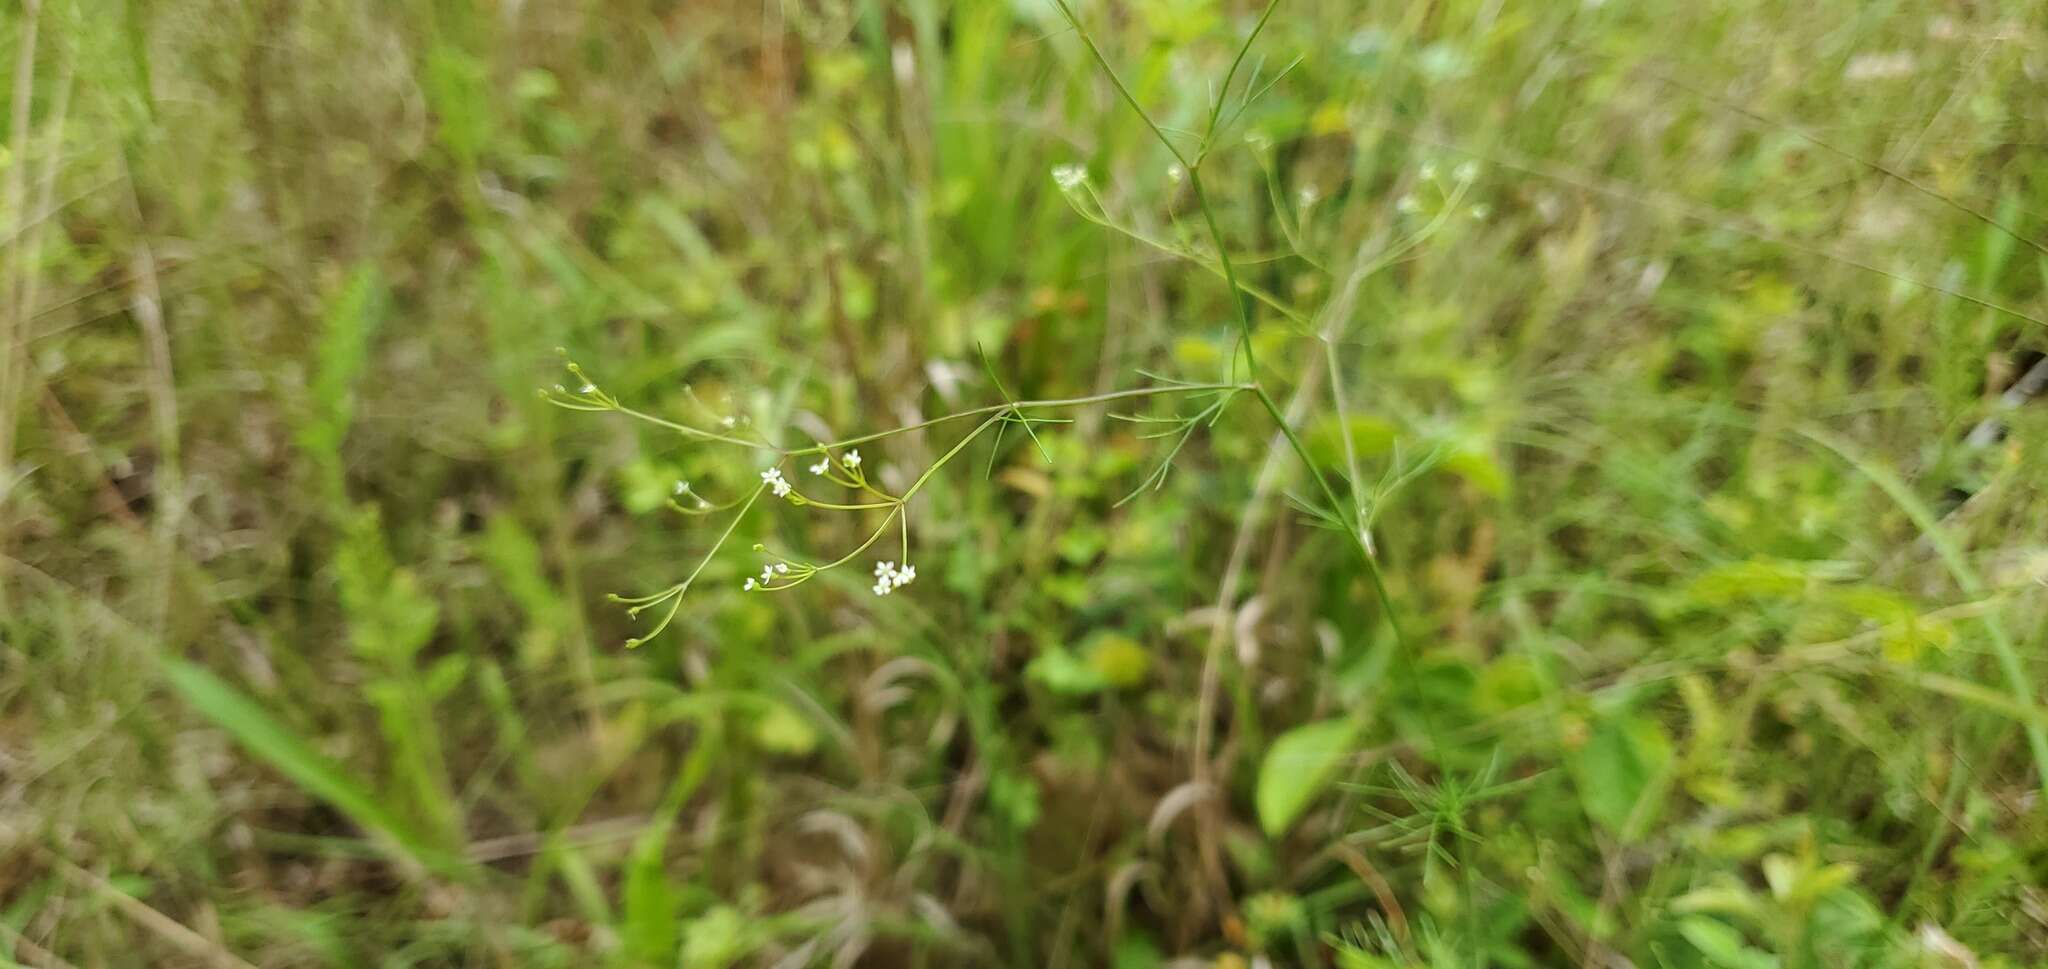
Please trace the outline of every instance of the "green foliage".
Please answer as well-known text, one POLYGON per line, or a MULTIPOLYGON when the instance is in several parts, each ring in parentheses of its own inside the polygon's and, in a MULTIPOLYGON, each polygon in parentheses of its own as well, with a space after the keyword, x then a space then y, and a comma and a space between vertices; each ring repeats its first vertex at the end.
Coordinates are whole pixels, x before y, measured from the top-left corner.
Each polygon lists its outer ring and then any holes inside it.
POLYGON ((1330 782, 1344 759, 1352 753, 1354 740, 1361 731, 1362 723, 1351 717, 1298 726, 1275 738, 1267 750, 1259 768, 1256 801, 1259 822, 1268 835, 1276 837, 1285 832, 1330 782))
POLYGON ((1658 819, 1671 780, 1669 772, 1673 759, 1673 744, 1655 720, 1624 714, 1602 718, 1593 726, 1588 740, 1571 761, 1573 775, 1588 815, 1611 832, 1630 842, 1639 839, 1658 819))
POLYGON ((357 385, 369 363, 370 342, 384 314, 382 286, 374 266, 358 266, 326 312, 315 359, 315 371, 309 387, 309 411, 301 420, 297 443, 325 474, 325 483, 336 498, 341 494, 343 445, 357 408, 357 385))
POLYGON ((0 961, 37 965, 1272 966, 2014 967, 2044 963, 2043 491, 2048 431, 2038 403, 2004 404, 2042 351, 2048 199, 2032 56, 2048 37, 2027 4, 1888 3, 1092 2, 342 4, 40 1, 0 14, 12 134, 0 148, 0 492, 0 961), (883 562, 919 570, 877 592, 883 562), (798 501, 759 478, 774 461, 798 501))
POLYGON ((199 666, 177 660, 166 660, 164 673, 171 686, 201 714, 236 738, 252 755, 282 773, 311 796, 327 802, 402 852, 402 859, 421 868, 441 872, 456 872, 454 862, 431 840, 411 830, 403 820, 389 812, 365 785, 327 758, 253 700, 199 666))

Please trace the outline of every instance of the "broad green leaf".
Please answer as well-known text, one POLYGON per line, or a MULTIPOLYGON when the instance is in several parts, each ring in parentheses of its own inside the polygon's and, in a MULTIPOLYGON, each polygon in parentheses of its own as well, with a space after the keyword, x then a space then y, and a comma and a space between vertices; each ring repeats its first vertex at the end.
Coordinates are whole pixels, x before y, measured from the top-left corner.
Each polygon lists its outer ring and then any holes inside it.
POLYGON ((1068 696, 1081 696, 1099 692, 1110 684, 1103 674, 1091 666, 1080 661, 1068 649, 1056 647, 1043 651, 1026 666, 1026 676, 1057 694, 1068 696))
POLYGON ((284 774, 308 794, 331 805, 363 827, 388 839, 413 861, 431 870, 450 872, 457 868, 452 858, 412 831, 400 818, 377 801, 368 786, 316 750, 256 702, 200 666, 178 659, 165 660, 165 673, 173 688, 196 710, 229 733, 252 754, 284 774))
POLYGON ((1142 646, 1130 638, 1119 633, 1106 633, 1096 637, 1087 650, 1086 663, 1107 685, 1118 688, 1136 687, 1144 682, 1150 670, 1151 656, 1142 646))
POLYGON ((1777 969, 1780 963, 1777 958, 1747 945, 1739 931, 1717 920, 1702 916, 1689 916, 1679 923, 1679 932, 1712 964, 1723 969, 1777 969))
POLYGON ((755 934, 748 919, 735 909, 728 906, 718 906, 683 925, 684 941, 679 963, 682 969, 724 969, 737 963, 756 947, 755 934))
POLYGON ((1747 599, 1786 599, 1799 597, 1811 584, 1812 572, 1802 563, 1759 558, 1718 566, 1700 574, 1688 586, 1686 592, 1693 601, 1706 606, 1723 605, 1747 599))
POLYGON ((1474 447, 1466 447, 1452 451, 1443 458, 1441 466, 1444 470, 1464 480, 1489 497, 1499 498, 1506 493, 1508 485, 1507 473, 1488 451, 1474 447))
POLYGON ((1347 421, 1341 422, 1334 416, 1323 418, 1311 424, 1306 432, 1304 441, 1311 455, 1321 465, 1338 468, 1346 467, 1347 455, 1344 445, 1345 428, 1348 428, 1353 452, 1361 459, 1380 457, 1392 450, 1398 431, 1394 424, 1384 419, 1368 415, 1351 415, 1347 421))
POLYGON ((815 748, 817 741, 817 730, 811 723, 787 705, 779 702, 770 701, 754 727, 754 738, 763 749, 773 753, 800 757, 808 754, 815 748))
POLYGON ((1360 721, 1348 718, 1318 722, 1297 727, 1278 737, 1269 748, 1260 768, 1255 795, 1257 813, 1262 827, 1268 836, 1276 837, 1285 832, 1329 782, 1344 757, 1348 754, 1362 725, 1360 721))
POLYGON ((1599 722, 1587 744, 1573 755, 1571 766, 1585 809, 1595 821, 1627 840, 1654 821, 1669 783, 1668 769, 1672 760, 1672 743, 1656 721, 1634 716, 1620 716, 1599 722))

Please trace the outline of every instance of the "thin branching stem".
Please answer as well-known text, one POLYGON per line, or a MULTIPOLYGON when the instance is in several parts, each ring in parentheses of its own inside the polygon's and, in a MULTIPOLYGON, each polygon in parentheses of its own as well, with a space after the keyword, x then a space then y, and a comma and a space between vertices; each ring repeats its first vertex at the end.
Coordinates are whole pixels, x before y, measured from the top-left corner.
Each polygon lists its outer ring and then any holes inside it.
MULTIPOLYGON (((1240 350, 1244 362, 1247 387, 1272 419, 1334 513, 1346 507, 1262 382, 1253 339, 1253 322, 1235 270, 1228 245, 1204 186, 1198 164, 1193 164, 1172 143, 1119 77, 1065 0, 1054 1, 1123 100, 1185 169, 1191 193, 1201 212, 1226 281, 1240 331, 1240 350)), ((1379 564, 1354 509, 1345 522, 1344 531, 1359 556, 1390 628, 1401 662, 1412 667, 1413 655, 1379 564)), ((1241 47, 1231 68, 1233 73, 1277 6, 1277 0, 1271 0, 1254 30, 1241 47)), ((1425 718, 1434 748, 1441 750, 1441 739, 1432 715, 1425 718)), ((1198 761, 1206 755, 1204 751, 1195 751, 1198 761)), ((1227 97, 1227 87, 1217 98, 1227 97)))
POLYGON ((647 413, 616 402, 592 404, 589 398, 548 394, 546 399, 567 409, 617 413, 697 439, 722 443, 775 454, 780 458, 826 453, 937 426, 958 420, 1016 411, 1054 409, 1166 394, 1191 394, 1245 391, 1252 389, 1248 384, 1237 382, 1218 382, 1135 388, 1080 397, 1007 402, 969 409, 886 430, 804 447, 784 448, 769 443, 715 433, 647 413))

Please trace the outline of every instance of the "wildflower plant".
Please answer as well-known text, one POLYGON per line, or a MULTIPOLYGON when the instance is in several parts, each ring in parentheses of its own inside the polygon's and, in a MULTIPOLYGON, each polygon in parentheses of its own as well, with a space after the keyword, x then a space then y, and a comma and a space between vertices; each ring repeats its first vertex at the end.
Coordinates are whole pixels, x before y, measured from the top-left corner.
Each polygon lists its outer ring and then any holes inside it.
POLYGON ((853 565, 894 532, 896 558, 876 561, 870 590, 879 597, 894 593, 917 579, 910 538, 910 503, 928 483, 979 439, 993 430, 996 441, 1013 424, 1036 440, 1035 425, 1062 421, 1044 414, 1096 404, 1173 395, 1209 400, 1193 418, 1178 422, 1179 436, 1167 458, 1147 481, 1156 484, 1197 426, 1214 421, 1231 399, 1254 388, 1245 383, 1200 383, 1164 380, 1152 386, 1074 398, 1017 401, 994 380, 1003 402, 838 441, 788 449, 740 431, 736 420, 724 419, 717 430, 665 418, 631 407, 599 386, 576 361, 565 363, 577 389, 561 383, 540 392, 542 399, 569 410, 616 414, 667 429, 690 439, 747 450, 768 458, 753 489, 733 501, 719 505, 698 494, 688 481, 675 482, 669 508, 692 515, 729 514, 724 530, 694 568, 680 581, 646 596, 608 596, 635 617, 654 609, 662 616, 646 634, 630 638, 625 645, 636 648, 666 630, 678 612, 683 598, 754 508, 764 499, 828 513, 882 513, 882 519, 857 546, 830 561, 810 561, 756 544, 753 550, 766 558, 759 574, 743 579, 740 590, 747 593, 783 592, 801 585, 823 573, 853 565), (866 459, 857 447, 911 432, 971 421, 972 428, 898 493, 892 493, 866 474, 866 459), (811 477, 794 477, 799 466, 811 477), (827 499, 827 487, 840 492, 827 499))
MULTIPOLYGON (((1197 383, 1139 370, 1148 385, 1066 400, 1017 400, 1010 396, 984 353, 982 360, 1000 401, 899 427, 802 447, 781 447, 724 417, 715 429, 646 413, 609 394, 574 361, 567 364, 572 381, 541 392, 543 398, 566 409, 616 414, 666 429, 693 441, 747 450, 767 459, 751 492, 723 505, 701 497, 680 481, 671 508, 688 514, 730 514, 719 537, 686 577, 664 589, 639 597, 612 597, 634 615, 661 609, 661 618, 648 633, 628 640, 635 647, 668 628, 690 588, 761 500, 777 500, 826 513, 883 514, 864 540, 837 558, 816 562, 754 546, 765 559, 761 571, 740 583, 745 593, 787 591, 821 574, 862 561, 893 532, 895 557, 873 561, 871 593, 888 596, 916 579, 910 536, 910 503, 932 478, 987 433, 999 440, 1013 424, 1040 446, 1035 425, 1059 422, 1058 414, 1075 408, 1155 397, 1187 398, 1194 406, 1178 416, 1111 415, 1143 427, 1142 438, 1164 441, 1164 455, 1124 501, 1163 485, 1175 461, 1198 432, 1215 425, 1240 398, 1255 400, 1313 483, 1313 496, 1292 496, 1296 505, 1317 523, 1343 535, 1356 553, 1394 637, 1399 665, 1413 677, 1413 662, 1368 531, 1384 487, 1371 487, 1347 438, 1343 469, 1324 469, 1312 454, 1272 393, 1278 382, 1259 357, 1254 338, 1253 303, 1285 319, 1297 335, 1321 343, 1317 366, 1326 367, 1330 400, 1342 427, 1350 422, 1331 329, 1313 330, 1311 316, 1240 278, 1204 182, 1204 166, 1225 143, 1224 135, 1249 107, 1293 70, 1294 62, 1268 77, 1255 65, 1242 86, 1238 82, 1249 53, 1279 4, 1270 0, 1232 59, 1198 133, 1166 129, 1154 120, 1118 75, 1066 0, 1052 0, 1106 80, 1172 158, 1166 177, 1191 197, 1207 238, 1206 248, 1158 239, 1118 219, 1080 162, 1057 165, 1049 172, 1054 186, 1080 217, 1204 268, 1222 279, 1228 291, 1237 335, 1222 379, 1197 383), (970 429, 896 494, 867 477, 860 448, 933 427, 971 423, 970 429)), ((1418 189, 1404 194, 1396 208, 1423 224, 1375 254, 1363 254, 1352 275, 1358 279, 1392 265, 1460 214, 1479 215, 1463 203, 1479 172, 1468 162, 1457 165, 1447 178, 1433 162, 1417 172, 1418 189)), ((1322 266, 1309 252, 1306 214, 1319 198, 1313 190, 1299 193, 1297 214, 1289 225, 1264 138, 1254 134, 1245 138, 1282 213, 1283 236, 1296 256, 1321 270, 1322 266)), ((1217 656, 1212 648, 1204 673, 1203 708, 1209 708, 1217 656)), ((1193 752, 1198 774, 1206 768, 1206 736, 1201 736, 1193 752)), ((1432 747, 1441 748, 1431 722, 1432 747)))

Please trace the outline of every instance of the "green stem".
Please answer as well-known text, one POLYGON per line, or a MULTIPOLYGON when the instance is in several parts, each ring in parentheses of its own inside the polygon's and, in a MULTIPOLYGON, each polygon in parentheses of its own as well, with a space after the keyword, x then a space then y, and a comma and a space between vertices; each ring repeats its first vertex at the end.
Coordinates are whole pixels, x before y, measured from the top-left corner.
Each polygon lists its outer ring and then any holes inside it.
POLYGON ((1197 157, 1190 169, 1197 167, 1204 161, 1213 147, 1213 137, 1236 74, 1240 68, 1250 48, 1263 31, 1278 5, 1279 0, 1269 0, 1250 34, 1240 46, 1227 71, 1222 85, 1218 92, 1210 114, 1197 157))
POLYGON ((796 448, 782 448, 768 443, 718 434, 669 420, 621 405, 606 409, 699 439, 720 442, 772 453, 782 457, 819 454, 932 427, 969 417, 980 417, 1012 410, 1065 408, 1118 400, 1179 393, 1189 394, 1249 390, 1250 385, 1242 383, 1203 383, 1135 388, 1080 397, 1007 402, 969 409, 908 425, 831 442, 796 448))

